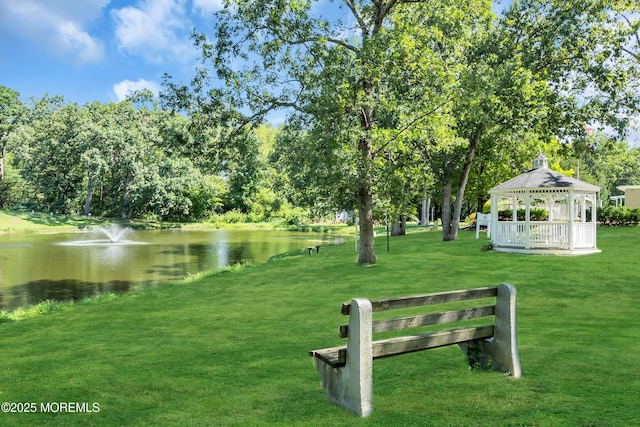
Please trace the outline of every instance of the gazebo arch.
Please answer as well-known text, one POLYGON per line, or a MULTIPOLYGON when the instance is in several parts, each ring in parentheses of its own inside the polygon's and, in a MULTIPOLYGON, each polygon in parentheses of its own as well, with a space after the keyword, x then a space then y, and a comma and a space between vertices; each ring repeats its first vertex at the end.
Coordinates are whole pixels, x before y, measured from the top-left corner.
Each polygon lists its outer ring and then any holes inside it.
POLYGON ((600 187, 575 179, 549 169, 547 159, 541 152, 534 160, 533 169, 495 187, 490 190, 491 200, 491 237, 495 250, 506 252, 531 253, 545 253, 575 255, 601 252, 596 248, 596 200, 600 187))

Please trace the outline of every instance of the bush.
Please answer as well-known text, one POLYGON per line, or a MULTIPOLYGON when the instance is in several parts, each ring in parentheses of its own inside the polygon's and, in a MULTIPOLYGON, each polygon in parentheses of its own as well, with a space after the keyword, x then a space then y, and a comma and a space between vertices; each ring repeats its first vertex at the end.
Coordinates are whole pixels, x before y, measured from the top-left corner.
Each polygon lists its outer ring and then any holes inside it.
POLYGON ((244 223, 248 222, 247 215, 236 209, 225 212, 225 213, 219 217, 225 223, 244 223))
POLYGON ((601 225, 608 226, 613 226, 636 225, 640 224, 640 208, 633 208, 609 206, 604 206, 598 209, 597 216, 598 221, 601 225))
MULTIPOLYGON (((530 211, 530 221, 544 221, 548 219, 548 212, 546 209, 538 208, 531 208, 530 211)), ((509 209, 498 212, 499 219, 505 221, 510 221, 512 218, 512 210, 509 209)), ((518 209, 517 213, 517 217, 518 221, 525 221, 525 209, 518 209)))

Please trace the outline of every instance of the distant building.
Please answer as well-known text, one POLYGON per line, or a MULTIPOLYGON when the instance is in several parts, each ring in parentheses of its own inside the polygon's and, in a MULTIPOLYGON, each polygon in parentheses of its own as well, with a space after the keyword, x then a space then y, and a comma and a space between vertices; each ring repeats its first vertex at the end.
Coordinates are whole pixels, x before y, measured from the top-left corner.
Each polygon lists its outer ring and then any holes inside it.
POLYGON ((345 222, 350 218, 350 214, 347 211, 343 210, 336 213, 336 215, 335 220, 338 222, 345 222))
POLYGON ((624 199, 624 206, 631 208, 640 208, 640 185, 630 185, 628 186, 618 186, 617 189, 625 192, 624 199))

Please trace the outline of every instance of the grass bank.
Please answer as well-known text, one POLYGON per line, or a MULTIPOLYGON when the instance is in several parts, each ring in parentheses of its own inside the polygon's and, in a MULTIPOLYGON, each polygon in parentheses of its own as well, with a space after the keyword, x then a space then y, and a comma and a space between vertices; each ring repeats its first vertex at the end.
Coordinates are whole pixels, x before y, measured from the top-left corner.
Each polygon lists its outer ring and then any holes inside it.
POLYGON ((187 230, 224 228, 229 229, 277 229, 291 231, 318 232, 327 232, 347 234, 352 233, 353 227, 348 227, 343 224, 323 223, 300 225, 286 225, 275 222, 253 223, 225 223, 217 221, 213 222, 185 223, 146 221, 128 221, 111 218, 90 217, 40 213, 19 212, 0 210, 0 233, 7 233, 20 232, 24 233, 41 232, 65 232, 80 231, 107 224, 117 224, 134 228, 141 229, 178 228, 187 230))
POLYGON ((117 224, 134 228, 176 228, 182 226, 177 223, 168 223, 136 221, 127 221, 110 218, 62 215, 58 214, 19 212, 14 211, 0 210, 0 233, 18 233, 49 232, 53 233, 58 232, 64 232, 81 231, 102 225, 109 224, 117 224))
POLYGON ((310 257, 304 251, 278 256, 269 263, 224 271, 181 284, 174 284, 0 324, 0 402, 32 403, 75 402, 98 403, 99 413, 0 413, 2 426, 41 425, 244 425, 511 426, 622 426, 637 424, 640 395, 640 372, 636 366, 640 352, 640 317, 638 311, 640 266, 637 261, 640 238, 640 228, 599 229, 598 240, 602 253, 580 257, 532 256, 479 251, 486 240, 475 240, 475 232, 462 232, 457 242, 442 242, 438 232, 425 232, 392 239, 390 252, 386 252, 384 236, 377 238, 378 264, 367 267, 357 267, 353 245, 327 247, 310 257), (327 401, 307 351, 339 343, 336 326, 343 321, 338 305, 356 296, 377 298, 491 285, 509 281, 518 288, 520 352, 523 377, 516 380, 493 372, 469 371, 459 349, 450 347, 375 361, 374 366, 374 415, 363 420, 327 401))

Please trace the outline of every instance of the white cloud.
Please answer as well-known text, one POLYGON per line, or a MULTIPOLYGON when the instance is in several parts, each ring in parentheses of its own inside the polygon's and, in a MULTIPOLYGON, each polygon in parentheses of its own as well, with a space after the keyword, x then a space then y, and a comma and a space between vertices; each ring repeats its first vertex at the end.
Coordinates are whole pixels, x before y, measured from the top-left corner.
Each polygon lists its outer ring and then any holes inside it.
POLYGON ((112 10, 112 15, 116 23, 115 36, 120 50, 131 55, 140 55, 150 62, 157 63, 163 63, 169 59, 173 62, 185 62, 193 58, 196 52, 188 36, 193 26, 185 11, 185 0, 142 0, 137 5, 112 10))
POLYGON ((202 16, 206 16, 211 14, 222 9, 223 9, 224 5, 223 0, 193 0, 193 7, 194 11, 199 12, 202 16))
POLYGON ((161 89, 161 86, 157 83, 152 81, 148 81, 143 79, 139 79, 138 81, 125 80, 121 82, 114 84, 113 91, 118 101, 124 100, 129 93, 135 91, 146 89, 150 90, 153 94, 157 96, 161 89))
POLYGON ((18 1, 0 0, 0 24, 11 37, 28 39, 32 43, 39 45, 56 55, 73 57, 80 62, 98 62, 104 58, 104 49, 102 41, 92 36, 85 27, 93 21, 101 16, 102 10, 110 0, 86 0, 79 2, 72 0, 22 0, 18 1))

